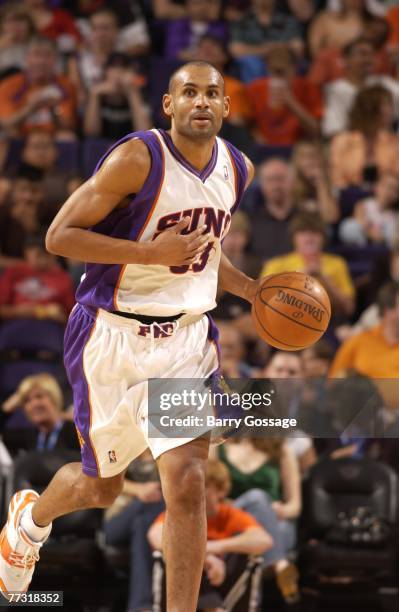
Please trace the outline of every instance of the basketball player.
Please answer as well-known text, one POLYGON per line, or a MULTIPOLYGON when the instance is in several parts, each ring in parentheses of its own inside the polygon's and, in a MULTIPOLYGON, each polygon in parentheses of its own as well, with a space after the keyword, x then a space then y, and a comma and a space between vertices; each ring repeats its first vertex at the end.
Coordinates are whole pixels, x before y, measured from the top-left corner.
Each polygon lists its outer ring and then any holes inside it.
POLYGON ((205 554, 206 532, 204 474, 209 442, 205 435, 192 439, 148 438, 147 378, 207 378, 218 369, 217 330, 206 312, 214 308, 217 285, 252 302, 258 284, 233 267, 221 251, 221 242, 228 230, 231 217, 253 175, 253 165, 230 144, 216 137, 229 110, 229 99, 225 97, 222 75, 208 63, 192 62, 175 71, 163 100, 164 111, 171 119, 171 131, 154 130, 127 135, 99 161, 95 175, 70 196, 54 220, 46 238, 49 252, 87 262, 86 272, 77 291, 77 303, 70 316, 65 337, 65 364, 74 395, 75 421, 82 450, 82 462, 62 466, 41 496, 30 490, 18 491, 10 502, 8 520, 0 539, 0 588, 3 593, 27 590, 42 546, 49 535, 54 518, 80 509, 109 506, 121 491, 127 465, 149 446, 158 464, 167 511, 164 548, 167 567, 167 612, 195 612, 205 554))

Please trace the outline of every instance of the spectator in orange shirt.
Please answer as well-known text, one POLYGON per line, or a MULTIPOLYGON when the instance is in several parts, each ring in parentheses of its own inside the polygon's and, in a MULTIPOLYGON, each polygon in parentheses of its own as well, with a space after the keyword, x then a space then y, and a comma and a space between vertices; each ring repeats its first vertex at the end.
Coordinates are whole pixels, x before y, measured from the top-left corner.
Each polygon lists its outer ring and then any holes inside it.
POLYGON ((319 120, 322 115, 322 100, 320 90, 305 77, 295 75, 295 57, 292 51, 286 46, 282 46, 269 51, 267 65, 270 76, 258 79, 248 85, 248 91, 252 105, 252 111, 255 124, 255 136, 259 143, 292 146, 304 134, 315 138, 319 133, 319 120))
MULTIPOLYGON (((208 537, 206 554, 204 562, 204 578, 201 584, 199 603, 205 591, 208 596, 210 591, 221 595, 221 605, 223 594, 223 584, 226 578, 226 555, 231 553, 247 555, 259 555, 272 547, 272 538, 249 513, 239 509, 228 503, 223 502, 230 488, 230 476, 227 468, 221 461, 210 459, 207 464, 206 475, 206 499, 207 531, 208 537)), ((148 533, 148 539, 154 549, 159 550, 163 548, 162 538, 165 513, 163 513, 155 520, 148 533)), ((212 611, 222 611, 221 607, 212 607, 212 611)))
POLYGON ((57 53, 55 43, 49 39, 37 37, 30 42, 26 58, 26 68, 24 72, 9 77, 0 82, 0 125, 12 136, 19 136, 24 135, 34 128, 45 129, 55 134, 58 139, 75 139, 74 131, 76 123, 75 94, 73 87, 67 78, 56 74, 57 53))

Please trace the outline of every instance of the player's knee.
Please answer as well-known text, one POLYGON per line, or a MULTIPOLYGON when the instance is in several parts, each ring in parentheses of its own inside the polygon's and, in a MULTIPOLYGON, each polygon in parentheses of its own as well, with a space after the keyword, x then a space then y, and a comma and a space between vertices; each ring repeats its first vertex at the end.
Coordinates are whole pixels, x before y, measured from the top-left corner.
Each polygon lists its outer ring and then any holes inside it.
POLYGON ((170 481, 170 486, 164 487, 164 493, 166 504, 168 508, 173 508, 173 511, 189 511, 193 508, 197 509, 202 507, 205 502, 205 467, 203 461, 189 461, 181 465, 176 469, 172 479, 170 481))

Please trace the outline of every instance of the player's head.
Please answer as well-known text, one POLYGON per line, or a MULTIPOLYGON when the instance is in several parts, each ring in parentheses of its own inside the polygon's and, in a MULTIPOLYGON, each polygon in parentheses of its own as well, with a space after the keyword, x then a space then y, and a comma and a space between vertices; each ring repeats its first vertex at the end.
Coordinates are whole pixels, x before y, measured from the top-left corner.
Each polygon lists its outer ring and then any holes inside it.
POLYGON ((220 72, 209 63, 201 61, 187 63, 174 72, 170 79, 168 93, 163 96, 163 108, 166 115, 171 118, 172 128, 182 135, 195 140, 207 140, 213 137, 219 132, 223 119, 229 114, 229 98, 224 95, 224 81, 220 72))

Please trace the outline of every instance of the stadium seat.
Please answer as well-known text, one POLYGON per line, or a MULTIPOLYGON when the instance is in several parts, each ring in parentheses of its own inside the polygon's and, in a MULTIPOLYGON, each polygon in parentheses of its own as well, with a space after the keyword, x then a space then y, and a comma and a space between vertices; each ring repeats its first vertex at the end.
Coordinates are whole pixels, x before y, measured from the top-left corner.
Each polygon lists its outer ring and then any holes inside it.
POLYGON ((83 177, 87 178, 92 175, 97 164, 100 159, 112 144, 112 142, 107 139, 99 138, 88 138, 83 142, 82 149, 82 157, 83 177))
POLYGON ((307 587, 321 590, 330 584, 343 585, 357 583, 366 588, 372 587, 376 592, 383 592, 390 588, 391 596, 396 598, 399 592, 398 569, 398 546, 394 530, 398 515, 398 477, 390 467, 380 462, 370 459, 332 459, 328 458, 317 463, 310 472, 304 487, 304 508, 302 522, 299 561, 303 582, 307 587), (367 509, 392 528, 392 536, 387 543, 380 546, 367 546, 364 542, 358 545, 353 543, 342 545, 330 543, 328 537, 339 513, 349 513, 359 507, 367 509))

